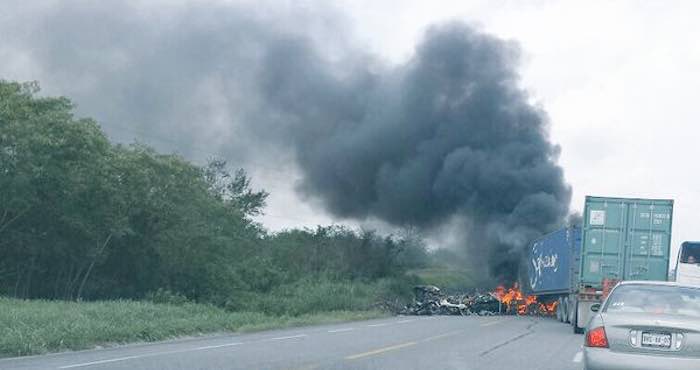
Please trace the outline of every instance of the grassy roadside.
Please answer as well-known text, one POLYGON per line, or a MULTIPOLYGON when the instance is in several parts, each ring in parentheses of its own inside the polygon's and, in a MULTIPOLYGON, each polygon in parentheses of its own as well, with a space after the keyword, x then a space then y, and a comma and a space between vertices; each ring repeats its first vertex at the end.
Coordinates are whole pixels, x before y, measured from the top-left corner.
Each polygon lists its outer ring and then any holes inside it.
POLYGON ((99 346, 138 342, 154 341, 186 336, 229 331, 239 332, 366 319, 381 317, 387 315, 379 311, 335 311, 293 316, 276 316, 250 312, 231 312, 209 305, 189 303, 178 305, 133 301, 73 302, 0 298, 0 357, 19 356, 69 350, 92 348, 99 346))

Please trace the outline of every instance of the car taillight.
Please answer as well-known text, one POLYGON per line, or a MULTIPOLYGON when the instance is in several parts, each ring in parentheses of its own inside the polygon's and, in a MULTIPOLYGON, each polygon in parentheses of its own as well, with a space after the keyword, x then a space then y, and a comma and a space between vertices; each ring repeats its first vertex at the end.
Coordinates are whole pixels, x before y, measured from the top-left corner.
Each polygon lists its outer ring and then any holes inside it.
POLYGON ((585 346, 589 347, 608 348, 608 343, 604 327, 600 326, 590 330, 586 333, 585 346))

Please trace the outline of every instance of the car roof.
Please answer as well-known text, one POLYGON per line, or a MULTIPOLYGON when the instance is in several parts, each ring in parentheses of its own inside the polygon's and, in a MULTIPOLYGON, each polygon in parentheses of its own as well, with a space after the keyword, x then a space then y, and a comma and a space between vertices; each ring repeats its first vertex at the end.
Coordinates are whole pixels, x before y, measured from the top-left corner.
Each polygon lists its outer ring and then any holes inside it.
POLYGON ((654 281, 632 280, 622 281, 617 285, 638 285, 661 286, 671 286, 675 287, 694 288, 698 289, 700 286, 695 285, 683 284, 671 281, 654 281))

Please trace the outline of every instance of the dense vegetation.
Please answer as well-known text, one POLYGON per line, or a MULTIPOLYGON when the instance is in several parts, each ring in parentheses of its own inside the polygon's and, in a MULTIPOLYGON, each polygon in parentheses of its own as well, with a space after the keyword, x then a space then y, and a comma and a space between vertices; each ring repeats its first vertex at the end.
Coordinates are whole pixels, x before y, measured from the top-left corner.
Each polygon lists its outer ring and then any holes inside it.
POLYGON ((0 82, 0 294, 11 297, 71 300, 140 299, 175 303, 189 301, 210 303, 233 310, 297 315, 317 311, 369 308, 381 298, 406 292, 412 281, 405 271, 424 267, 429 257, 421 241, 414 237, 380 236, 373 232, 334 226, 270 233, 252 219, 264 211, 267 192, 252 190, 250 179, 243 170, 230 172, 227 162, 213 158, 206 166, 198 166, 177 155, 162 154, 144 145, 120 145, 111 143, 94 120, 74 117, 72 104, 66 97, 39 97, 36 83, 0 82))

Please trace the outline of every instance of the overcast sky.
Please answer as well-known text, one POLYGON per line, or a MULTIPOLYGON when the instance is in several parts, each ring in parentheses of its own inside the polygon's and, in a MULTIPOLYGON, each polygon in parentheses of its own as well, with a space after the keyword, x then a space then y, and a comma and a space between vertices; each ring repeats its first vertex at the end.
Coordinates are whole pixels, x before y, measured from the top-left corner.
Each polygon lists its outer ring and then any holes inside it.
MULTIPOLYGON (((550 139, 561 147, 560 165, 564 168, 566 181, 573 186, 572 210, 582 210, 585 195, 666 198, 675 199, 673 256, 682 240, 700 240, 694 213, 700 208, 700 175, 696 173, 696 158, 700 158, 697 89, 700 84, 700 23, 696 20, 700 7, 696 1, 616 1, 438 1, 391 1, 347 0, 323 5, 341 14, 351 44, 368 50, 388 64, 401 64, 413 55, 414 47, 429 25, 448 20, 464 21, 482 31, 518 43, 522 54, 520 69, 523 86, 530 94, 534 103, 541 106, 550 116, 550 139)), ((311 200, 300 198, 293 189, 300 174, 282 158, 276 167, 249 168, 256 184, 271 191, 267 213, 261 222, 274 229, 345 221, 333 219, 311 200)), ((9 49, 0 47, 0 78, 20 80, 39 80, 48 93, 71 95, 57 83, 43 74, 34 61, 9 49)), ((317 8, 317 2, 300 0, 273 2, 271 7, 309 9, 317 8)), ((15 16, 7 12, 0 15, 0 22, 15 16)), ((141 137, 141 141, 150 142, 153 138, 141 137)), ((168 6, 169 1, 161 1, 161 6, 168 6)))
POLYGON ((477 25, 481 30, 519 43, 524 56, 521 71, 524 86, 551 117, 551 139, 562 147, 560 163, 564 168, 566 178, 573 187, 572 209, 582 211, 585 195, 666 198, 675 199, 673 238, 674 253, 683 240, 700 240, 696 216, 700 207, 700 176, 696 159, 700 157, 700 138, 698 92, 700 85, 700 25, 696 17, 700 12, 700 3, 692 1, 477 1, 381 1, 347 0, 340 6, 352 17, 356 33, 378 53, 393 61, 399 61, 408 57, 416 40, 427 25, 443 19, 460 19, 477 25))
MULTIPOLYGON (((352 27, 359 40, 390 61, 397 63, 410 57, 413 47, 427 26, 443 20, 458 19, 477 25, 481 30, 519 43, 524 56, 521 71, 524 86, 549 115, 551 120, 551 139, 562 147, 560 163, 564 168, 567 181, 573 186, 572 210, 582 211, 585 195, 664 198, 675 200, 672 251, 674 258, 678 245, 685 240, 700 240, 696 216, 700 207, 700 176, 696 159, 700 157, 700 107, 698 91, 700 87, 700 24, 695 16, 700 13, 700 3, 692 1, 616 1, 410 1, 347 0, 337 4, 352 20, 352 27)), ((288 210, 273 196, 270 212, 311 220, 322 220, 314 209, 305 206, 288 210)), ((283 225, 289 220, 268 219, 269 225, 283 225)))

